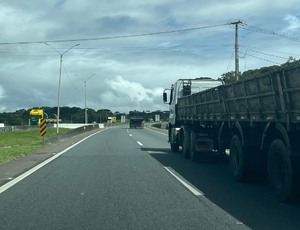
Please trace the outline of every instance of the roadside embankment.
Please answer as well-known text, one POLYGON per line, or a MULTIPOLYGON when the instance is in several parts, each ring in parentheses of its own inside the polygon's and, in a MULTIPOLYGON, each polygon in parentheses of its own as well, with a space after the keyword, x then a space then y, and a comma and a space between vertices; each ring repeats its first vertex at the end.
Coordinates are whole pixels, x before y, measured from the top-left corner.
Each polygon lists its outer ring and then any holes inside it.
POLYGON ((88 125, 76 128, 69 131, 65 133, 52 138, 47 139, 45 142, 48 143, 53 143, 59 140, 70 137, 75 136, 79 134, 80 134, 92 131, 93 130, 99 130, 100 126, 97 124, 93 125, 88 125))
POLYGON ((87 125, 89 126, 73 129, 63 134, 59 134, 58 136, 52 138, 48 138, 45 142, 44 146, 33 153, 19 157, 4 164, 0 166, 0 186, 15 178, 26 171, 56 154, 64 150, 70 146, 81 140, 86 137, 95 133, 101 130, 98 125, 87 125))

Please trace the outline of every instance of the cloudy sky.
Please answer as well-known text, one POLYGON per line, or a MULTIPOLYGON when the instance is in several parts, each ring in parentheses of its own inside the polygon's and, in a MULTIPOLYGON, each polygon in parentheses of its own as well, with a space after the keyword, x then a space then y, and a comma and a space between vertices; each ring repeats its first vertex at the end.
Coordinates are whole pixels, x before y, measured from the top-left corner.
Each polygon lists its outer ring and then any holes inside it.
POLYGON ((19 109, 26 109, 45 106, 54 107, 58 105, 58 90, 60 71, 60 57, 62 53, 62 65, 60 95, 60 106, 80 107, 84 109, 85 95, 85 81, 87 107, 95 109, 109 109, 113 111, 126 112, 133 110, 168 110, 167 106, 162 103, 162 90, 169 86, 179 78, 190 78, 208 76, 217 79, 224 73, 234 70, 234 47, 235 27, 229 23, 240 21, 244 22, 239 27, 240 72, 286 62, 290 56, 300 59, 300 6, 298 0, 209 0, 153 0, 149 1, 135 0, 27 0, 0 0, 0 112, 13 112, 19 109))

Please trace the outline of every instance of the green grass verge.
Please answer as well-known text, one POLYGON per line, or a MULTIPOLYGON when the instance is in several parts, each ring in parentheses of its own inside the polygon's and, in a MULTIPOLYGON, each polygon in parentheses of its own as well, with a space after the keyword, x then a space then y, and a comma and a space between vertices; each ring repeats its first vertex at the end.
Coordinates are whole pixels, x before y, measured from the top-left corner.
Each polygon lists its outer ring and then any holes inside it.
MULTIPOLYGON (((43 137, 41 137, 39 133, 39 129, 33 129, 31 130, 22 131, 8 132, 4 132, 0 133, 0 165, 6 163, 19 157, 31 154, 36 151, 44 147, 45 146, 43 142, 43 137)), ((45 136, 45 140, 67 132, 69 129, 60 128, 60 132, 58 135, 56 132, 56 128, 47 128, 47 133, 45 136)))

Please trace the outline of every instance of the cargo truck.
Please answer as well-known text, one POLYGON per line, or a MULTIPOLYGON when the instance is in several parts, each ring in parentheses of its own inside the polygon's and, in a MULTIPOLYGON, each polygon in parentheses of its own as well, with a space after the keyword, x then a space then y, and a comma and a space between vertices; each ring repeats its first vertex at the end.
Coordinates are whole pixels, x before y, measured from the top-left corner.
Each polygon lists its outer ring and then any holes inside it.
POLYGON ((144 114, 143 112, 135 111, 130 111, 129 114, 129 120, 130 118, 129 124, 129 128, 144 128, 144 114))
POLYGON ((238 181, 247 181, 259 178, 264 178, 268 180, 278 198, 283 201, 289 201, 299 196, 300 146, 300 66, 284 69, 276 72, 229 84, 223 84, 217 81, 205 79, 179 79, 169 89, 165 89, 163 96, 164 102, 169 104, 170 112, 168 127, 169 140, 172 152, 181 150, 184 156, 193 160, 205 161, 213 155, 220 155, 229 156, 229 164, 234 178, 238 181))

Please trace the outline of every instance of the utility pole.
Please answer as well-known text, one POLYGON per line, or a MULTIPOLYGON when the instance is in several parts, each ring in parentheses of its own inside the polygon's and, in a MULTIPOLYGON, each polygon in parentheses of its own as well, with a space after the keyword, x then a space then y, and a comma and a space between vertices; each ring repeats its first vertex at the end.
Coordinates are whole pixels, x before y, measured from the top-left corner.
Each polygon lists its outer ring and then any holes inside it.
POLYGON ((241 21, 235 21, 237 22, 233 22, 230 24, 235 25, 235 72, 236 80, 239 81, 239 53, 238 48, 239 50, 238 41, 238 25, 242 23, 241 21))

